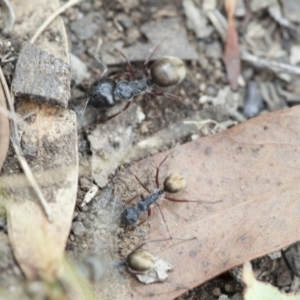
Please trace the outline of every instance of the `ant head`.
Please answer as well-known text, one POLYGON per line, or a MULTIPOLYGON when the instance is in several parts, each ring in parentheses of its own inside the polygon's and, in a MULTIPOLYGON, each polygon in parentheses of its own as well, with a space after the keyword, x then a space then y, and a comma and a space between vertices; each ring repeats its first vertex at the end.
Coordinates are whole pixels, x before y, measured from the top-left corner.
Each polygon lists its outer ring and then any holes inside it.
POLYGON ((176 174, 170 174, 164 181, 164 190, 167 192, 172 193, 176 193, 180 191, 185 188, 186 184, 186 180, 185 179, 182 175, 176 174))
POLYGON ((114 95, 114 91, 116 84, 115 80, 109 79, 100 79, 96 81, 90 86, 90 88, 88 93, 89 95, 89 102, 93 107, 98 108, 107 108, 115 106, 116 102, 114 95))
POLYGON ((155 84, 160 87, 168 87, 179 84, 185 77, 186 75, 186 69, 183 62, 179 59, 175 57, 169 56, 170 57, 165 57, 155 61, 150 70, 151 76, 152 79, 155 84))
POLYGON ((132 252, 127 256, 126 261, 128 265, 129 268, 134 271, 141 272, 147 271, 153 268, 153 267, 155 263, 155 258, 148 252, 144 250, 137 250, 132 252))
POLYGON ((133 207, 129 207, 123 211, 121 215, 121 224, 122 222, 125 226, 129 226, 137 222, 139 218, 139 214, 135 208, 133 207))

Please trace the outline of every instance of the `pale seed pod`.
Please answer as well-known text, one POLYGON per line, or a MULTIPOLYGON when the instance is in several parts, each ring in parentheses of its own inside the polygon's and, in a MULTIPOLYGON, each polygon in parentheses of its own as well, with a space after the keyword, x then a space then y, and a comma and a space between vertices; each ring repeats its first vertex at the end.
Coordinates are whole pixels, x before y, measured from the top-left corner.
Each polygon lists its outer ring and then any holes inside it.
POLYGON ((128 255, 126 260, 128 265, 131 270, 141 272, 147 271, 153 268, 155 263, 155 260, 153 256, 149 252, 142 250, 138 250, 133 252, 128 255))
POLYGON ((179 84, 185 77, 186 75, 186 69, 184 64, 183 61, 175 57, 169 56, 167 57, 161 58, 154 62, 150 69, 151 77, 153 81, 157 86, 162 87, 168 87, 179 84))
POLYGON ((172 193, 176 193, 180 191, 185 188, 186 184, 186 180, 185 179, 182 175, 178 174, 170 174, 164 181, 164 190, 167 192, 172 193))

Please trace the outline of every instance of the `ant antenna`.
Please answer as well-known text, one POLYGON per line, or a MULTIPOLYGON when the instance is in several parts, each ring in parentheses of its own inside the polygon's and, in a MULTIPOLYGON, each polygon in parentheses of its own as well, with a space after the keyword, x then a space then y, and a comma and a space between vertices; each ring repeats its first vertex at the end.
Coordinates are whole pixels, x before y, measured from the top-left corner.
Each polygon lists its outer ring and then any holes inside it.
MULTIPOLYGON (((99 80, 107 73, 108 69, 106 65, 107 64, 105 64, 98 58, 93 54, 92 55, 97 62, 102 66, 103 70, 98 80, 99 80)), ((82 116, 83 115, 90 100, 90 98, 88 98, 88 100, 86 102, 84 107, 79 114, 79 116, 82 116)))
POLYGON ((107 65, 101 60, 98 58, 93 54, 92 55, 97 62, 102 66, 103 70, 103 71, 100 76, 99 79, 100 79, 107 73, 108 69, 107 65))
POLYGON ((88 99, 85 104, 84 108, 80 111, 79 116, 82 116, 85 112, 85 111, 90 99, 88 97, 88 99))
POLYGON ((167 37, 165 38, 157 45, 156 46, 149 54, 146 58, 144 63, 143 66, 143 71, 146 77, 150 76, 149 75, 148 66, 148 64, 154 54, 159 48, 163 43, 164 42, 166 41, 167 37))

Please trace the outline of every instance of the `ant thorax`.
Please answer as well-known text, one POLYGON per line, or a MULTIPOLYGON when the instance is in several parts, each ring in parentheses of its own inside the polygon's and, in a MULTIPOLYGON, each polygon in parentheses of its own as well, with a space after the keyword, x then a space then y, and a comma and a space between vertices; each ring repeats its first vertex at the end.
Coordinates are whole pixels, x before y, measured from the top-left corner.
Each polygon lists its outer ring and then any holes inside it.
POLYGON ((126 81, 124 80, 117 82, 116 88, 114 90, 114 96, 122 100, 128 101, 132 99, 135 95, 141 94, 147 91, 149 87, 148 83, 146 79, 140 79, 142 80, 126 81))

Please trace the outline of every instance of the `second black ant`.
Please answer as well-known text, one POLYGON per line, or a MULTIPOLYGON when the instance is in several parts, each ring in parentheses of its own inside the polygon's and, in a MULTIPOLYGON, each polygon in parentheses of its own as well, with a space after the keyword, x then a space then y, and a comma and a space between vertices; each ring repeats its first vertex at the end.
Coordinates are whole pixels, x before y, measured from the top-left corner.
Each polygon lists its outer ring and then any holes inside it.
MULTIPOLYGON (((163 163, 165 162, 169 155, 167 155, 159 165, 156 170, 155 182, 157 188, 152 194, 150 191, 140 180, 137 176, 133 174, 139 183, 149 194, 149 196, 138 201, 135 206, 129 207, 124 210, 121 214, 121 222, 124 226, 128 226, 135 225, 139 221, 141 213, 148 212, 148 218, 151 214, 151 205, 155 203, 159 209, 169 234, 172 240, 172 236, 170 232, 163 214, 159 205, 157 202, 159 199, 163 198, 170 201, 177 202, 187 202, 210 203, 218 203, 222 201, 215 201, 213 202, 197 200, 177 199, 166 196, 165 195, 166 192, 171 193, 176 193, 182 191, 186 185, 186 182, 183 176, 176 174, 172 174, 165 178, 163 185, 163 188, 160 188, 159 179, 159 170, 163 163)), ((132 199, 129 202, 133 201, 137 196, 132 199)))
POLYGON ((173 99, 179 99, 174 95, 167 93, 155 91, 153 88, 154 84, 160 87, 169 87, 177 85, 185 78, 186 72, 184 64, 180 59, 171 56, 162 58, 154 62, 150 69, 150 74, 148 70, 148 64, 152 56, 157 49, 158 45, 147 58, 144 63, 143 72, 146 78, 141 79, 137 79, 134 71, 130 62, 124 54, 120 51, 121 55, 125 58, 129 73, 126 73, 126 80, 118 80, 123 74, 116 75, 112 78, 104 78, 108 70, 107 66, 99 60, 98 61, 103 67, 103 71, 99 79, 96 80, 90 87, 88 93, 88 99, 85 106, 86 107, 88 103, 96 108, 110 108, 116 105, 116 99, 120 99, 128 103, 118 112, 108 117, 106 120, 114 118, 128 109, 134 96, 141 94, 144 94, 145 101, 150 102, 150 95, 159 96, 163 95, 173 99))

